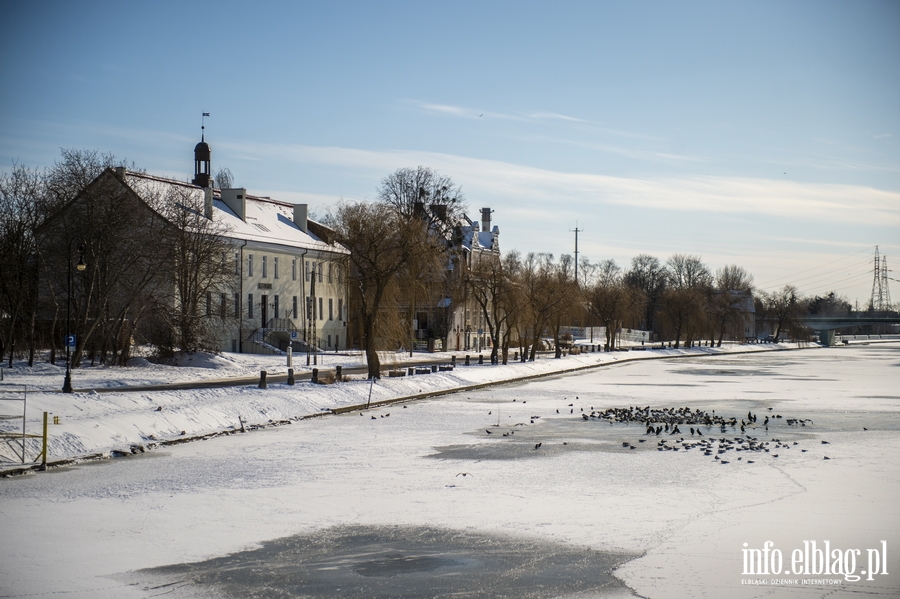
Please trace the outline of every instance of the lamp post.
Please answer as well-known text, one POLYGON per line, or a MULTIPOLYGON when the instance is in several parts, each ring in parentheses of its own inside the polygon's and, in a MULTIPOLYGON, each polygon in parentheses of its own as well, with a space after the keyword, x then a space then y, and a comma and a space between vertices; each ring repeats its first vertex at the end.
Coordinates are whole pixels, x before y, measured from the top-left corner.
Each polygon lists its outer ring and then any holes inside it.
MULTIPOLYGON (((66 348, 66 371, 64 383, 62 390, 65 393, 73 393, 73 389, 71 381, 71 356, 70 333, 70 321, 72 286, 72 262, 71 250, 74 237, 69 242, 67 262, 67 303, 66 336, 65 342, 66 348)), ((78 246, 79 258, 76 268, 78 272, 82 272, 87 268, 83 256, 85 249, 84 240, 82 236, 82 243, 78 246)))

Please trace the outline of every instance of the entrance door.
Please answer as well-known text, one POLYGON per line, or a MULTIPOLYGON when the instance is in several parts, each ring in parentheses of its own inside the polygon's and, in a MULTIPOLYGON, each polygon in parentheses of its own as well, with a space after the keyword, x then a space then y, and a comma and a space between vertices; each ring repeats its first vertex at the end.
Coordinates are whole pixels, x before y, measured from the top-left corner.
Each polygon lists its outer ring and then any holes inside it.
POLYGON ((261 311, 262 328, 266 328, 268 317, 268 304, 267 299, 268 299, 267 295, 261 295, 261 306, 260 313, 261 311))

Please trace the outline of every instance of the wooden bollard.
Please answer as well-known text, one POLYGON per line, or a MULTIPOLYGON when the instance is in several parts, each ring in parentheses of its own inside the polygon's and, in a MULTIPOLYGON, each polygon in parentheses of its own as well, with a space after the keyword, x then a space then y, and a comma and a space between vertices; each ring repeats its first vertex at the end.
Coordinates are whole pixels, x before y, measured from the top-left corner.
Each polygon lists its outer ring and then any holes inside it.
POLYGON ((260 379, 258 387, 261 389, 267 389, 267 373, 265 370, 261 370, 260 375, 260 379))
POLYGON ((289 367, 288 371, 287 382, 288 385, 294 385, 295 383, 294 369, 289 367))
POLYGON ((318 376, 319 371, 316 367, 312 369, 311 382, 318 385, 318 381, 319 383, 318 376))

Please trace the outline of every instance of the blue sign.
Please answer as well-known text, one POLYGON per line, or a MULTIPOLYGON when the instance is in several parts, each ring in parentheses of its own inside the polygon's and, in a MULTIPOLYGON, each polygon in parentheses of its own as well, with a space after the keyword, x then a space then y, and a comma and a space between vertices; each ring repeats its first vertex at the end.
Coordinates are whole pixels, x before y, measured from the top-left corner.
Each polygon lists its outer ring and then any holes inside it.
POLYGON ((297 331, 291 331, 290 334, 291 339, 295 339, 299 336, 298 335, 297 331))
POLYGON ((71 348, 75 348, 77 344, 76 343, 76 336, 75 334, 71 334, 66 336, 65 342, 65 346, 71 348))

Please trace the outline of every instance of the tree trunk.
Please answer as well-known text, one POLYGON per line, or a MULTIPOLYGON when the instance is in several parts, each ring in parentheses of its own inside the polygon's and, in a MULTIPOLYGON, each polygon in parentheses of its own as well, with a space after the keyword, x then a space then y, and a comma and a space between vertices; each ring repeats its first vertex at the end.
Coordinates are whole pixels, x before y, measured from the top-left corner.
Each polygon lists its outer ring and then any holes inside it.
POLYGON ((32 310, 30 330, 29 349, 29 353, 28 366, 32 368, 34 364, 35 346, 35 328, 36 312, 36 308, 33 308, 32 310))
POLYGON ((370 318, 364 317, 364 338, 363 342, 365 347, 365 352, 367 360, 368 378, 380 378, 380 361, 376 351, 374 330, 375 328, 374 318, 370 318))

